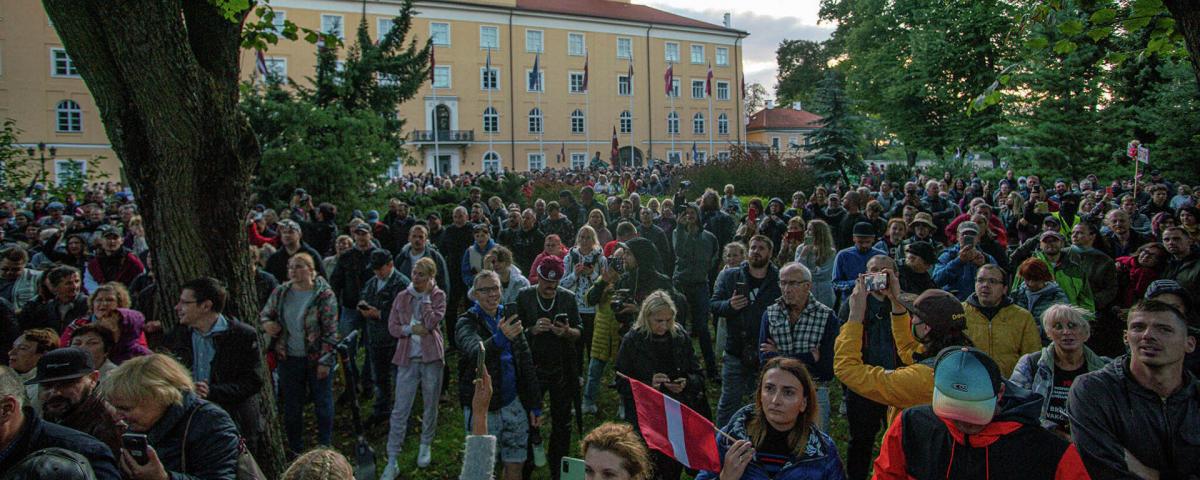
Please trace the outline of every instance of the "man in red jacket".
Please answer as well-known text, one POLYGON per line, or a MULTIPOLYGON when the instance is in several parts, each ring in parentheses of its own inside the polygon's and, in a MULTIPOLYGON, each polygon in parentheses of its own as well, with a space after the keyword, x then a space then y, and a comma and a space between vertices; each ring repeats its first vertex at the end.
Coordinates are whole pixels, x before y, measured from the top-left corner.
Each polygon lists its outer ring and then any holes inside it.
POLYGON ((983 352, 969 347, 948 347, 938 355, 935 366, 933 404, 906 409, 891 425, 884 439, 879 457, 875 461, 875 479, 1089 479, 1075 446, 1037 424, 1042 401, 1040 396, 1004 380, 995 362, 983 352))

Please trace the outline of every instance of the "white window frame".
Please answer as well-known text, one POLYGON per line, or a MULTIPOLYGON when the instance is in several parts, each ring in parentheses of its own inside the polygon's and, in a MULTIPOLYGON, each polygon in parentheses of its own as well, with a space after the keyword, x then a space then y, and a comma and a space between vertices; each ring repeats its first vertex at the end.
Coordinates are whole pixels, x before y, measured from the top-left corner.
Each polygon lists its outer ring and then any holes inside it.
POLYGON ((526 92, 532 93, 541 92, 545 92, 545 69, 539 69, 538 74, 538 85, 539 89, 535 89, 531 88, 531 82, 533 70, 531 67, 525 70, 525 80, 526 92))
POLYGON ((530 171, 541 170, 545 169, 546 167, 544 154, 540 152, 531 152, 527 154, 527 166, 530 171))
POLYGON ((678 164, 682 164, 682 151, 676 150, 667 150, 667 158, 669 163, 678 164))
POLYGON ((480 49, 486 50, 488 49, 495 50, 499 50, 500 44, 500 40, 499 27, 494 25, 481 25, 479 32, 480 37, 479 39, 480 49), (490 45, 484 34, 485 30, 492 30, 495 34, 494 41, 494 45, 490 45))
POLYGON ((51 67, 50 76, 57 78, 80 78, 78 71, 69 55, 64 48, 58 47, 54 47, 50 49, 50 59, 51 67), (64 66, 64 73, 59 73, 59 55, 60 53, 65 61, 64 66))
POLYGON ((618 74, 618 87, 617 92, 618 96, 632 96, 632 85, 631 80, 628 74, 618 74))
POLYGON ((283 32, 287 18, 287 11, 283 10, 276 9, 272 9, 274 14, 272 21, 272 27, 274 32, 277 33, 283 32))
POLYGON ((726 161, 730 160, 730 152, 727 150, 717 151, 717 157, 718 161, 726 161))
POLYGON ((716 52, 715 55, 715 62, 717 66, 729 66, 729 51, 728 47, 715 47, 716 52))
POLYGON ((276 77, 280 80, 286 80, 288 77, 287 73, 288 69, 288 59, 285 57, 268 57, 264 57, 264 62, 267 69, 267 76, 276 77), (282 65, 282 68, 277 67, 282 65))
POLYGON ((444 89, 449 89, 453 87, 452 78, 452 70, 450 66, 442 65, 434 67, 433 82, 435 88, 444 89), (441 77, 445 78, 444 82, 439 81, 441 77))
POLYGON ((578 170, 582 170, 587 168, 587 152, 571 152, 569 153, 571 169, 578 170))
POLYGON ((570 129, 572 134, 584 134, 586 130, 586 117, 581 109, 574 109, 570 115, 570 129), (578 129, 577 126, 577 120, 578 122, 578 129))
POLYGON ((680 50, 679 52, 680 44, 677 42, 664 42, 664 61, 671 63, 679 63, 680 55, 680 50))
POLYGON ((717 121, 717 135, 729 135, 729 123, 728 116, 724 113, 719 113, 717 121))
POLYGON ((726 101, 730 100, 730 85, 728 81, 715 81, 716 87, 716 93, 715 98, 719 101, 726 101))
POLYGON ((680 78, 676 77, 672 79, 672 91, 670 96, 678 98, 680 97, 680 78))
POLYGON ((621 134, 628 134, 632 132, 633 126, 633 121, 632 114, 627 110, 623 110, 619 115, 619 123, 618 127, 621 134))
POLYGON ((616 40, 616 57, 620 59, 631 59, 633 50, 632 39, 631 37, 618 37, 616 40))
POLYGON ((448 22, 430 22, 429 27, 429 34, 432 44, 436 46, 451 46, 452 40, 452 25, 448 22), (438 40, 439 35, 435 28, 435 27, 444 26, 445 30, 444 40, 440 42, 438 40))
POLYGON ((480 89, 485 92, 489 90, 487 83, 487 74, 489 71, 493 74, 492 79, 494 84, 490 90, 494 92, 498 92, 500 88, 500 72, 499 68, 494 66, 489 69, 486 67, 480 67, 480 89))
POLYGON ((689 57, 690 63, 695 64, 705 64, 705 46, 701 44, 691 44, 689 50, 689 57), (699 49, 699 59, 696 58, 697 49, 699 49))
POLYGON ((83 133, 83 117, 82 106, 75 100, 67 98, 57 102, 55 108, 55 132, 60 133, 83 133), (73 109, 67 102, 74 105, 73 109), (66 128, 63 128, 65 124, 66 128))
POLYGON ((64 179, 63 177, 66 173, 66 164, 76 164, 80 165, 79 173, 85 178, 87 174, 87 162, 83 160, 65 159, 54 159, 55 181, 56 185, 61 186, 64 179))
POLYGON ((567 76, 568 82, 568 92, 571 94, 584 94, 583 83, 584 73, 581 71, 569 71, 567 76))
POLYGON ((567 47, 567 54, 570 56, 584 56, 586 52, 586 38, 583 32, 568 32, 567 47), (577 38, 579 39, 578 50, 576 50, 573 40, 577 38))
POLYGON ((321 30, 322 33, 336 33, 336 37, 344 40, 345 28, 344 16, 339 14, 320 14, 321 30), (337 31, 335 32, 331 31, 332 25, 327 25, 327 20, 331 20, 337 18, 337 31))
POLYGON ((495 151, 487 151, 482 155, 481 162, 482 168, 484 172, 501 172, 503 168, 502 165, 502 159, 499 153, 495 151), (494 168, 490 168, 489 162, 494 162, 494 168))
POLYGON ((527 117, 528 134, 544 134, 544 125, 545 113, 539 108, 535 107, 534 109, 531 109, 527 117))
POLYGON ((525 51, 529 53, 544 53, 545 35, 544 30, 538 29, 525 29, 525 51), (537 39, 533 43, 531 35, 536 34, 537 39))
POLYGON ((499 133, 500 119, 499 111, 493 106, 486 107, 481 117, 482 121, 482 129, 484 133, 493 134, 499 133), (489 131, 489 117, 491 117, 494 122, 495 128, 489 131), (489 109, 493 112, 489 116, 489 109))
POLYGON ((694 153, 692 160, 693 164, 704 164, 707 160, 707 151, 697 149, 694 153))
POLYGON ((677 112, 673 111, 668 113, 667 120, 667 133, 674 135, 679 135, 679 117, 677 112))
POLYGON ((798 141, 798 137, 793 136, 788 138, 788 147, 789 149, 800 146, 802 144, 798 141))
POLYGON ((690 87, 692 99, 705 99, 705 91, 706 81, 702 79, 691 79, 690 87))
POLYGON ((692 119, 693 127, 693 134, 704 134, 706 129, 706 120, 703 113, 698 112, 693 115, 692 119))

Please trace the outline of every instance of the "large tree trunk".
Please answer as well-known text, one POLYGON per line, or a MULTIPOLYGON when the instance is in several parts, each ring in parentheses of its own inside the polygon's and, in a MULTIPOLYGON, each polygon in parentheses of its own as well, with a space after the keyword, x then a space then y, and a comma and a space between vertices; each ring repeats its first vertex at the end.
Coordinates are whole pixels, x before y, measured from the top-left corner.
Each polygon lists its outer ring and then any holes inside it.
POLYGON ((1182 34, 1197 83, 1197 87, 1200 88, 1200 10, 1197 6, 1195 0, 1164 0, 1163 3, 1175 21, 1175 30, 1182 34))
MULTIPOLYGON (((247 209, 250 175, 261 153, 256 139, 237 107, 241 24, 224 18, 213 2, 201 0, 44 0, 44 7, 95 100, 114 150, 119 156, 142 211, 151 252, 160 305, 173 305, 183 282, 199 276, 212 276, 226 282, 232 297, 227 313, 257 326, 256 302, 242 218, 247 209)), ((284 466, 283 449, 270 381, 264 384, 261 413, 268 426, 264 439, 250 448, 269 478, 276 478, 284 466)), ((161 317, 167 330, 175 326, 173 314, 161 317)))

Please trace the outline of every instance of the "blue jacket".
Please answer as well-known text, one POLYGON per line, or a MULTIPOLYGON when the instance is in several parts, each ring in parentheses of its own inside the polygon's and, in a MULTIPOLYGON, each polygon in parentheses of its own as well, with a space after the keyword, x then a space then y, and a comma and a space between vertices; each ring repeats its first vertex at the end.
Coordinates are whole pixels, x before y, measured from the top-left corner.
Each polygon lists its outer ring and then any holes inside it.
MULTIPOLYGON (((976 274, 980 267, 970 263, 961 262, 958 258, 961 247, 958 243, 943 251, 939 257, 938 263, 933 270, 933 280, 939 287, 954 294, 960 300, 964 300, 975 291, 974 285, 976 274)), ((985 264, 995 264, 996 260, 992 256, 980 251, 986 257, 985 264)))
POLYGON ((0 472, 7 472, 27 456, 45 448, 58 447, 73 451, 87 458, 98 480, 119 480, 121 476, 113 453, 108 446, 93 437, 75 430, 45 421, 38 416, 31 406, 26 405, 22 410, 24 423, 6 455, 0 456, 0 472))
POLYGON ((481 250, 476 242, 472 242, 463 255, 461 259, 461 273, 463 281, 468 288, 472 287, 474 283, 474 275, 482 270, 482 261, 484 256, 494 248, 497 244, 494 240, 489 238, 488 242, 481 250))
MULTIPOLYGON (((756 453, 754 458, 747 466, 741 478, 743 480, 843 480, 845 476, 836 445, 830 436, 818 429, 816 425, 812 425, 807 445, 803 457, 771 455, 756 453)), ((751 440, 746 431, 746 424, 753 412, 754 404, 742 408, 732 416, 728 424, 722 430, 733 438, 741 440, 751 440)), ((720 457, 723 463, 726 450, 730 443, 724 436, 719 436, 717 443, 720 457)), ((702 471, 696 476, 696 480, 714 480, 719 478, 719 473, 702 471)))
POLYGON ((834 273, 833 282, 835 290, 847 294, 853 290, 859 274, 866 273, 866 265, 869 259, 877 255, 888 256, 888 252, 874 248, 869 249, 865 252, 860 252, 857 247, 852 246, 838 252, 834 260, 834 273))
POLYGON ((240 442, 238 430, 228 413, 215 404, 202 399, 190 392, 185 392, 182 404, 169 406, 157 423, 147 432, 148 442, 154 448, 168 475, 173 480, 194 478, 235 480, 236 476, 240 442), (186 448, 186 466, 182 463, 185 444, 186 448), (187 419, 193 412, 190 427, 187 419))
POLYGON ((777 301, 781 294, 778 284, 778 269, 773 265, 768 265, 766 275, 757 293, 751 292, 751 302, 744 309, 736 310, 731 306, 730 301, 738 282, 746 282, 750 275, 748 262, 744 261, 738 268, 725 268, 718 276, 710 301, 710 310, 713 315, 727 319, 727 337, 725 345, 725 352, 738 358, 746 348, 758 349, 759 331, 764 313, 768 307, 777 301))

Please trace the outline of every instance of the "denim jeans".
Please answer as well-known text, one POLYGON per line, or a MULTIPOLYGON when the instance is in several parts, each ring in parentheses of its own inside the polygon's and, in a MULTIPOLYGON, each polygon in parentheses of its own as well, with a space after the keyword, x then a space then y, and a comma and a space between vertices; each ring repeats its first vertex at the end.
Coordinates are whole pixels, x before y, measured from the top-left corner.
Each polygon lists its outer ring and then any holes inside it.
POLYGON ((718 357, 723 357, 726 348, 725 343, 728 335, 727 320, 724 316, 718 318, 717 323, 715 337, 716 344, 715 345, 716 351, 715 355, 718 357))
POLYGON ((305 404, 311 401, 314 405, 317 419, 318 433, 317 444, 331 446, 334 412, 332 393, 332 374, 323 379, 316 379, 316 369, 309 367, 307 358, 288 356, 277 363, 276 371, 279 379, 279 402, 281 403, 288 449, 293 456, 304 452, 304 431, 303 412, 305 404))
MULTIPOLYGON (((396 349, 397 339, 391 336, 387 329, 385 320, 367 320, 366 332, 368 335, 365 341, 367 348, 367 358, 366 363, 370 364, 375 375, 374 390, 375 396, 374 400, 373 415, 379 417, 386 416, 391 412, 393 400, 392 381, 395 374, 395 366, 391 362, 396 349)), ((440 370, 437 375, 441 376, 440 370)))
POLYGON ((692 332, 696 334, 699 343, 701 347, 702 355, 706 372, 715 372, 717 368, 713 343, 709 328, 709 310, 710 288, 707 283, 701 282, 697 283, 682 283, 675 286, 686 298, 691 323, 690 327, 692 332))
POLYGON ((359 380, 359 384, 365 387, 373 385, 371 364, 369 360, 361 363, 357 361, 360 346, 365 348, 366 342, 365 320, 356 308, 344 306, 340 309, 338 328, 339 338, 343 338, 356 329, 360 331, 358 339, 350 344, 348 354, 355 359, 354 366, 359 370, 357 376, 359 380))
POLYGON ((603 361, 595 358, 589 360, 588 368, 588 372, 584 390, 582 404, 585 405, 595 405, 595 401, 600 382, 608 362, 603 361))
POLYGON ((819 407, 819 427, 822 432, 829 433, 830 417, 830 411, 831 407, 829 393, 829 388, 826 384, 818 383, 816 389, 817 403, 819 407))
POLYGON ((754 392, 758 372, 745 367, 736 355, 727 354, 723 358, 721 376, 721 392, 717 409, 717 428, 723 428, 735 412, 747 404, 746 397, 754 392))
POLYGON ((438 408, 443 361, 423 362, 414 357, 407 366, 396 366, 395 401, 390 414, 390 426, 387 443, 388 457, 398 455, 402 449, 408 426, 408 421, 419 387, 423 402, 422 428, 420 443, 426 445, 432 445, 436 432, 438 408))

